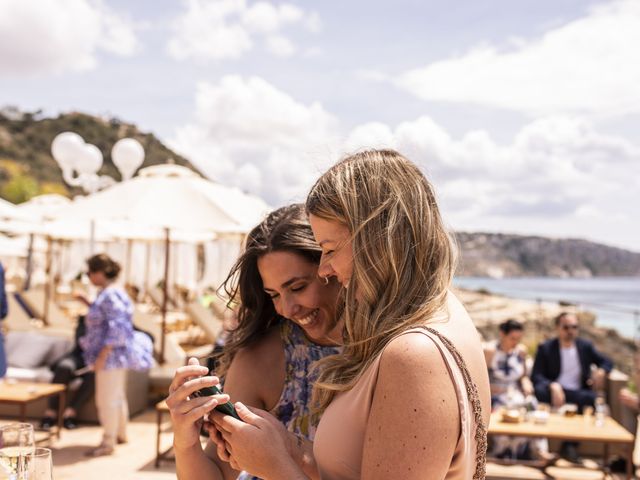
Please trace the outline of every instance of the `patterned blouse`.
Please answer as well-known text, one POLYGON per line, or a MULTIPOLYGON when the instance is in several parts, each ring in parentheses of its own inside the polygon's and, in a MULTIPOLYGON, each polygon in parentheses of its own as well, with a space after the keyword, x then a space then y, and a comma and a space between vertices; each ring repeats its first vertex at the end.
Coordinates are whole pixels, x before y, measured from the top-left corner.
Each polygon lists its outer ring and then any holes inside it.
POLYGON ((152 353, 153 347, 151 340, 146 334, 134 330, 132 321, 133 305, 126 293, 117 287, 107 287, 101 291, 90 307, 85 320, 86 334, 78 340, 83 350, 84 359, 87 365, 94 364, 101 350, 108 345, 113 346, 106 360, 105 369, 122 369, 145 370, 151 368, 153 361, 152 353))
MULTIPOLYGON (((310 440, 314 439, 320 415, 310 413, 310 406, 313 384, 317 376, 316 372, 310 372, 313 363, 329 355, 340 353, 340 348, 335 346, 324 346, 316 344, 307 339, 302 328, 293 322, 283 319, 280 324, 281 337, 284 345, 286 372, 284 386, 280 399, 277 404, 270 412, 280 420, 289 431, 310 440)), ((243 472, 239 475, 238 480, 259 479, 243 472)))
POLYGON ((521 392, 520 380, 526 373, 526 360, 524 354, 516 349, 511 352, 506 352, 500 348, 500 342, 496 340, 495 350, 489 370, 489 377, 491 386, 495 388, 498 392, 492 396, 492 407, 508 404, 512 401, 523 402, 524 398, 521 392), (517 395, 517 398, 510 399, 508 393, 512 396, 517 395))

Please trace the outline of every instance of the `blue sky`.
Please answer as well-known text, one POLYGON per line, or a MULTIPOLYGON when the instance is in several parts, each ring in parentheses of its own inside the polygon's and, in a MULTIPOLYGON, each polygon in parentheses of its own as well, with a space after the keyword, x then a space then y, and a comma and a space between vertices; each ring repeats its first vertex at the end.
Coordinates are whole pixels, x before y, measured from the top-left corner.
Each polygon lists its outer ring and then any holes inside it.
POLYGON ((640 112, 640 53, 640 3, 636 1, 466 1, 324 2, 227 0, 191 1, 0 0, 0 104, 51 113, 73 110, 118 117, 154 134, 192 160, 206 175, 260 195, 274 206, 302 199, 315 177, 347 151, 368 146, 394 146, 419 164, 435 184, 446 219, 454 229, 496 231, 591 239, 640 251, 640 214, 637 209, 640 172, 640 139, 636 136, 640 112))

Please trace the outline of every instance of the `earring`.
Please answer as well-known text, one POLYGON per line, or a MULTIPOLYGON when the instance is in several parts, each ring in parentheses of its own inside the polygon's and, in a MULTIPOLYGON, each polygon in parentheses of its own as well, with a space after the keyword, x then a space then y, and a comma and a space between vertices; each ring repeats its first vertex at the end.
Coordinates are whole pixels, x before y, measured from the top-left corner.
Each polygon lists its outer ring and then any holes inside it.
POLYGON ((329 283, 329 278, 325 276, 326 277, 321 277, 319 278, 323 281, 324 285, 328 285, 329 283))

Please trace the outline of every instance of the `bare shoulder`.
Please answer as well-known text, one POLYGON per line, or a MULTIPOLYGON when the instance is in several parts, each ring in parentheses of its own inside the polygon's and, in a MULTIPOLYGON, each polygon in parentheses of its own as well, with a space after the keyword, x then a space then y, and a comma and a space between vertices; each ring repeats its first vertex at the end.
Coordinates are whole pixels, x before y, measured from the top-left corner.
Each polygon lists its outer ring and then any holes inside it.
POLYGON ((372 479, 393 478, 418 479, 431 478, 443 478, 451 462, 460 432, 460 420, 455 387, 439 348, 431 338, 419 332, 410 332, 402 335, 391 341, 384 350, 380 360, 379 371, 366 433, 362 469, 362 478, 372 479))
POLYGON ((285 360, 284 351, 278 328, 272 328, 265 336, 258 341, 238 351, 231 363, 225 379, 225 392, 231 395, 233 401, 242 401, 250 405, 265 409, 271 408, 278 400, 284 386, 285 370, 285 360))
MULTIPOLYGON (((388 344, 381 357, 379 373, 379 380, 383 385, 403 385, 403 390, 410 389, 422 390, 431 389, 444 383, 452 383, 445 361, 440 350, 431 338, 421 332, 410 332, 397 337, 388 344)), ((450 392, 455 398, 455 391, 451 387, 450 392)))
POLYGON ((413 365, 419 368, 425 367, 435 361, 441 360, 441 355, 439 349, 431 339, 425 334, 418 332, 410 332, 401 335, 391 341, 385 348, 381 357, 381 364, 392 371, 397 370, 402 370, 413 365))
POLYGON ((239 350, 234 357, 232 364, 236 364, 241 365, 248 364, 254 369, 266 368, 268 365, 256 365, 266 361, 273 361, 274 356, 277 356, 278 352, 283 349, 278 328, 273 327, 261 338, 257 341, 239 350))

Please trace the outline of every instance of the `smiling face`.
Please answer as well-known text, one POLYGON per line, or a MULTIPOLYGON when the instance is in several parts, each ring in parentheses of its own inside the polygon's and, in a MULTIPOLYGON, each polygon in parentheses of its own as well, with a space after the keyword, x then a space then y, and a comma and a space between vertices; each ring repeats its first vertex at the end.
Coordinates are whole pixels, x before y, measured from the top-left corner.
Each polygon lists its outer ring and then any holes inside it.
POLYGON ((318 277, 318 266, 300 255, 286 251, 276 251, 264 254, 258 259, 257 264, 265 292, 272 300, 275 309, 278 314, 294 322, 303 328, 308 338, 317 343, 322 344, 334 343, 327 338, 339 338, 335 322, 337 297, 339 286, 335 281, 327 284, 318 277))
POLYGON ((315 238, 322 250, 322 256, 318 272, 319 276, 328 278, 334 276, 346 288, 349 284, 353 271, 353 252, 349 229, 345 225, 338 222, 327 220, 310 214, 309 219, 315 238))

